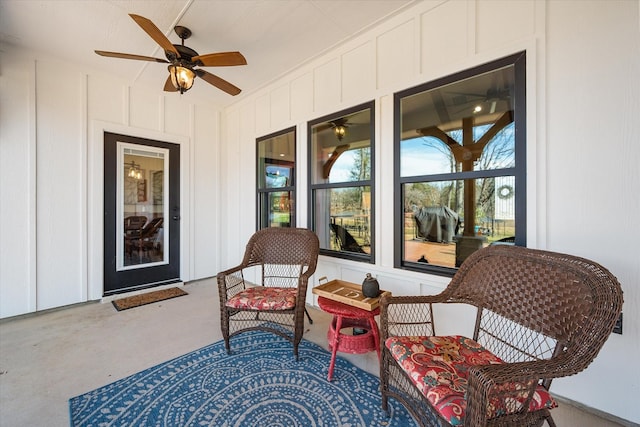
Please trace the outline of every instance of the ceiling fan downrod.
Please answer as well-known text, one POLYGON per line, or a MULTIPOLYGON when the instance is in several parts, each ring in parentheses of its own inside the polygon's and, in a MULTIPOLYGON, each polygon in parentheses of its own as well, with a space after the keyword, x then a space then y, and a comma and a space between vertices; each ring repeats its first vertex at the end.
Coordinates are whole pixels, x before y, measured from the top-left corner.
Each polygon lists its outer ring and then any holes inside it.
POLYGON ((184 40, 185 40, 191 37, 192 33, 190 29, 186 27, 182 26, 175 26, 174 29, 175 32, 179 37, 182 41, 182 45, 184 46, 184 40))

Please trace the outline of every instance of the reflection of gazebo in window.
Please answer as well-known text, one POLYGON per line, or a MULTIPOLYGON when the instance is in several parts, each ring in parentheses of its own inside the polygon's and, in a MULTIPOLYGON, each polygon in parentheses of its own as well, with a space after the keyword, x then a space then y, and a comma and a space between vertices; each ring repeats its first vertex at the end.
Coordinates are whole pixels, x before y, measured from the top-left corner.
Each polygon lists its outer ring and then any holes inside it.
MULTIPOLYGON (((460 165, 460 172, 470 172, 474 170, 474 164, 481 156, 485 147, 499 132, 514 121, 513 111, 509 110, 500 115, 490 128, 476 140, 474 140, 474 117, 466 117, 461 120, 462 140, 461 144, 436 126, 418 129, 418 133, 423 136, 437 138, 447 145, 451 151, 456 163, 460 165)), ((456 266, 460 266, 465 259, 472 253, 481 248, 486 240, 485 236, 476 236, 475 232, 476 200, 476 192, 475 179, 464 179, 464 230, 462 236, 456 236, 456 266)))

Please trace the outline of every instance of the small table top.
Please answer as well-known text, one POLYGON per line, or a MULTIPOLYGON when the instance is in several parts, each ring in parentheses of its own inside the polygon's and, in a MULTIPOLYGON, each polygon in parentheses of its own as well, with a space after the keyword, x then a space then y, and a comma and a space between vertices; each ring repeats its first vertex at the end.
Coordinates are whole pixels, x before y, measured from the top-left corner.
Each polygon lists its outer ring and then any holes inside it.
POLYGON ((330 314, 342 316, 346 318, 362 319, 373 317, 380 314, 380 308, 378 307, 372 310, 367 310, 351 305, 326 298, 320 296, 318 299, 318 304, 322 310, 330 314))
POLYGON ((335 301, 364 310, 369 311, 375 310, 379 306, 380 298, 385 295, 390 295, 391 293, 387 291, 381 290, 379 296, 374 298, 365 297, 362 293, 362 286, 357 284, 341 280, 333 280, 315 287, 312 290, 313 293, 325 299, 335 301))

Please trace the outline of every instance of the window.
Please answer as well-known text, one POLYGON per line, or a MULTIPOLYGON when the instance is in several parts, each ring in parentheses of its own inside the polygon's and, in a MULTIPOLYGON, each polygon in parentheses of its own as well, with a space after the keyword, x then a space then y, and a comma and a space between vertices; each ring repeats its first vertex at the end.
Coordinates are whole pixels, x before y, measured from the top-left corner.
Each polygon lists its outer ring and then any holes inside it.
POLYGON ((338 113, 309 122, 309 179, 310 187, 309 208, 312 228, 319 237, 321 254, 374 263, 373 201, 374 163, 374 103, 370 102, 338 113))
POLYGON ((272 227, 295 227, 295 144, 296 136, 295 127, 257 139, 257 205, 258 209, 257 229, 272 227))
POLYGON ((471 253, 492 243, 526 245, 526 171, 525 146, 526 142, 525 79, 525 53, 520 53, 395 94, 394 100, 395 116, 395 267, 451 276, 471 253))

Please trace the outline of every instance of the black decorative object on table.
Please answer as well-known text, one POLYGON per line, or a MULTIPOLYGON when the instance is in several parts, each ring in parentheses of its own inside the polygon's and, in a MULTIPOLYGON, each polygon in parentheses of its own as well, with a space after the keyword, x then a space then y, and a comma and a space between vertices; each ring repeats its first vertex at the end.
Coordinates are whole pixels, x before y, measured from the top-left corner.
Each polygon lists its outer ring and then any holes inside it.
POLYGON ((363 295, 369 298, 374 298, 378 297, 380 290, 379 284, 376 278, 372 277, 370 273, 367 273, 362 285, 362 291, 363 295))

